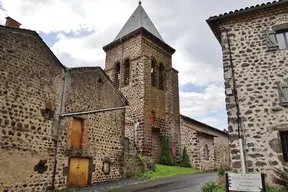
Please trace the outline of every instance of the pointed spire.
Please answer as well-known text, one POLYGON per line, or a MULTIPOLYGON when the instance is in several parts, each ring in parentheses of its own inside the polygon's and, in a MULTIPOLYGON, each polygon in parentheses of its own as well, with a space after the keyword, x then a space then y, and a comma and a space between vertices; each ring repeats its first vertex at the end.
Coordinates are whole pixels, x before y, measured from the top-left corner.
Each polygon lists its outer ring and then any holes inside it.
POLYGON ((156 37, 164 42, 164 41, 156 28, 145 11, 141 4, 142 4, 141 0, 139 0, 139 4, 135 11, 133 13, 128 20, 116 37, 114 40, 115 41, 125 36, 138 29, 142 27, 144 28, 156 37))

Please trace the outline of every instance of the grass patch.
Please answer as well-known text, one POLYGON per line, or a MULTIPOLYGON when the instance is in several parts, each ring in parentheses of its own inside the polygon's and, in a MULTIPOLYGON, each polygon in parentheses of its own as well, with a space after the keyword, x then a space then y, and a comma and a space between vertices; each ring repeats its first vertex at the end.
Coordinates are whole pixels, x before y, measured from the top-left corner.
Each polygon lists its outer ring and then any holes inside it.
POLYGON ((157 164, 156 166, 156 170, 154 171, 155 172, 151 171, 144 173, 139 174, 135 177, 151 179, 152 180, 165 177, 173 176, 177 175, 181 175, 192 174, 200 172, 198 169, 191 168, 187 168, 174 166, 169 166, 161 165, 157 164))

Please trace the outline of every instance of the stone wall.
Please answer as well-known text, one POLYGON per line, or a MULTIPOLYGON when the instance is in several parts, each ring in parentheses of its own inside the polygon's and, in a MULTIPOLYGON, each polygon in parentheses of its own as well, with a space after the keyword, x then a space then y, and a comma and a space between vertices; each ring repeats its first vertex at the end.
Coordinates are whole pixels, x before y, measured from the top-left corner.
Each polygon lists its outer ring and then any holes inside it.
MULTIPOLYGON (((266 39, 264 31, 268 28, 279 24, 288 23, 287 4, 276 7, 264 9, 247 15, 243 14, 230 20, 220 23, 219 28, 221 28, 221 40, 223 55, 223 65, 225 74, 228 74, 231 69, 231 59, 233 63, 235 74, 234 74, 241 117, 242 117, 242 124, 240 129, 241 135, 245 134, 245 140, 247 155, 247 160, 249 172, 267 172, 273 167, 278 166, 283 163, 283 159, 281 145, 279 135, 279 131, 288 130, 287 122, 288 118, 288 110, 280 105, 277 84, 287 77, 287 64, 288 50, 279 50, 269 51, 267 45, 266 39), (228 38, 231 43, 231 47, 228 46, 228 38), (224 26, 228 31, 228 36, 226 32, 223 28, 224 26)), ((241 171, 240 154, 238 143, 238 130, 236 112, 236 106, 234 100, 234 95, 230 96, 226 95, 226 106, 228 117, 232 165, 233 170, 237 171, 241 171)), ((225 88, 232 88, 233 78, 225 78, 225 88)))
POLYGON ((198 136, 199 142, 200 160, 200 170, 203 171, 211 171, 216 169, 215 165, 215 161, 214 144, 214 137, 210 135, 204 134, 199 133, 198 136), (205 146, 209 147, 208 148, 208 157, 206 160, 205 155, 205 146))
MULTIPOLYGON (((59 122, 59 117, 64 75, 64 68, 61 64, 41 39, 36 32, 0 26, 0 60, 1 64, 0 77, 0 102, 1 108, 0 117, 1 139, 0 159, 1 163, 0 186, 1 192, 5 187, 11 191, 46 191, 48 187, 51 187, 55 153, 57 126, 59 122), (51 106, 52 112, 49 117, 47 111, 51 106)), ((124 125, 125 109, 112 111, 78 116, 76 117, 84 119, 83 132, 81 139, 82 150, 71 149, 70 144, 72 117, 63 118, 61 122, 59 152, 55 186, 60 187, 66 187, 69 168, 69 160, 73 157, 89 157, 89 184, 122 177, 124 159, 122 141, 124 137, 124 125), (103 159, 109 159, 111 166, 110 174, 104 175, 102 171, 103 159)), ((126 100, 114 86, 101 68, 81 68, 69 70, 67 80, 65 111, 66 113, 125 106, 126 100)))
POLYGON ((203 171, 209 171, 217 169, 222 166, 226 169, 230 169, 230 164, 229 141, 229 137, 227 133, 207 125, 185 116, 181 115, 181 140, 182 152, 185 146, 190 160, 190 166, 201 169, 203 171), (209 150, 209 159, 205 161, 203 150, 206 143, 209 150))
MULTIPOLYGON (((63 167, 62 165, 68 162, 68 158, 75 156, 88 156, 92 158, 91 166, 95 167, 91 170, 91 184, 121 178, 123 172, 122 168, 123 162, 123 148, 122 141, 124 138, 125 110, 121 109, 85 115, 78 115, 74 117, 84 118, 87 128, 86 138, 81 151, 74 151, 67 147, 67 142, 69 143, 70 139, 68 135, 63 131, 60 138, 67 138, 61 140, 60 150, 65 151, 66 158, 58 163, 60 169, 65 169, 66 165, 63 167), (109 175, 103 174, 102 169, 104 159, 109 159, 111 165, 111 169, 109 175)), ((65 113, 87 111, 117 107, 121 107, 125 105, 125 98, 120 96, 118 91, 114 88, 112 83, 106 76, 104 71, 98 67, 89 67, 85 68, 76 68, 70 70, 67 83, 65 105, 65 113)), ((67 133, 71 128, 66 124, 65 129, 67 133)), ((67 177, 67 172, 62 175, 67 177)))
POLYGON ((226 170, 229 170, 231 165, 230 154, 229 138, 227 134, 222 134, 224 135, 219 135, 218 137, 214 137, 214 142, 215 160, 215 168, 218 169, 221 167, 222 167, 226 170))
POLYGON ((61 96, 61 91, 63 83, 64 70, 55 59, 36 33, 32 31, 16 30, 0 26, 0 34, 1 38, 0 43, 0 107, 1 105, 0 120, 1 137, 0 162, 0 191, 3 191, 3 187, 7 187, 11 191, 44 191, 48 185, 51 185, 53 162, 54 164, 55 137, 53 132, 56 128, 55 120, 43 118, 41 111, 45 109, 45 104, 50 103, 55 113, 54 116, 56 118, 59 112, 59 108, 61 96), (40 160, 47 160, 47 170, 42 173, 38 173, 34 168, 38 164, 40 160))
POLYGON ((183 151, 185 146, 187 153, 189 157, 191 167, 200 169, 200 155, 199 142, 198 135, 196 131, 184 125, 181 125, 181 142, 182 150, 180 151, 183 151))

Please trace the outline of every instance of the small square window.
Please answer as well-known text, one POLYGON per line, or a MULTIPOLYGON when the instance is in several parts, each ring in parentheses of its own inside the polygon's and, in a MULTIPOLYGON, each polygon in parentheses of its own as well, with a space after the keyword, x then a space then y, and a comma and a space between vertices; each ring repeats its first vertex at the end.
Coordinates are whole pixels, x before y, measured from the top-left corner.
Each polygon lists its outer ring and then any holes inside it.
POLYGON ((279 49, 288 49, 288 32, 286 31, 282 32, 277 32, 276 34, 276 38, 278 43, 279 49))

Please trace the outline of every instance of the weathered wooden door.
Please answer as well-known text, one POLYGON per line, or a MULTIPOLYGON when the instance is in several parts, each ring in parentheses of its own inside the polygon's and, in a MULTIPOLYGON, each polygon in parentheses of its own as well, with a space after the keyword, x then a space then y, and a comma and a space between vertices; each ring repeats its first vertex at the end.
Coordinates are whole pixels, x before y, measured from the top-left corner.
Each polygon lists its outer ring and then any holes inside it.
POLYGON ((84 158, 72 157, 70 161, 69 171, 68 182, 68 186, 71 187, 84 187, 88 185, 88 174, 89 160, 88 158, 84 158))
POLYGON ((79 149, 81 145, 80 146, 81 141, 82 127, 82 120, 80 119, 74 118, 73 121, 72 128, 71 143, 71 147, 73 148, 77 148, 79 149))

